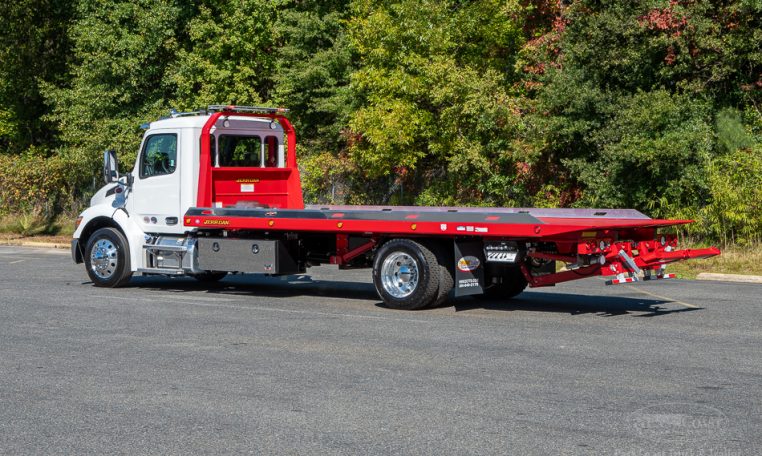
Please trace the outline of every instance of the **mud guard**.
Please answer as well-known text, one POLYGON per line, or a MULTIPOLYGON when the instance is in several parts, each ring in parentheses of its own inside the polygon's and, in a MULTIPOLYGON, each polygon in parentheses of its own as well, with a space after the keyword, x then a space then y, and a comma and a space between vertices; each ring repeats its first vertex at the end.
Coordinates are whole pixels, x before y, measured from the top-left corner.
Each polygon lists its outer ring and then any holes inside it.
POLYGON ((485 263, 483 244, 481 241, 459 241, 457 240, 453 243, 454 247, 454 262, 453 269, 455 272, 455 282, 454 293, 455 297, 475 295, 484 293, 485 279, 484 269, 485 263))

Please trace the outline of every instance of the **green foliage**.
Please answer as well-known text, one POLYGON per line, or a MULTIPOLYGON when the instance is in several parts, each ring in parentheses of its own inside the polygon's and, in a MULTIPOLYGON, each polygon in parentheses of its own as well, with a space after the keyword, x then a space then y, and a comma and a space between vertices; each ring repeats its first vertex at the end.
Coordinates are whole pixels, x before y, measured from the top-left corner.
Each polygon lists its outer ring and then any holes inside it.
POLYGON ((746 130, 742 122, 738 110, 727 108, 718 112, 716 118, 716 122, 717 142, 722 151, 728 153, 732 153, 739 149, 747 148, 753 145, 753 138, 746 130))
MULTIPOLYGON (((525 48, 522 62, 530 75, 525 103, 529 110, 527 138, 537 149, 536 168, 555 170, 544 182, 578 195, 571 204, 638 208, 654 216, 695 216, 722 198, 713 170, 738 150, 759 142, 759 129, 750 133, 758 123, 762 67, 759 50, 760 24, 760 2, 644 2, 640 3, 575 1, 561 13, 554 26, 525 48)), ((716 238, 719 232, 701 228, 693 233, 716 238)))
POLYGON ((46 112, 39 86, 44 83, 60 83, 67 80, 66 67, 69 54, 69 37, 67 33, 67 26, 75 6, 75 0, 15 0, 0 2, 0 149, 4 152, 19 153, 30 146, 38 146, 55 142, 55 124, 43 121, 42 116, 46 112))
POLYGON ((79 5, 78 20, 69 28, 73 44, 74 62, 70 65, 71 81, 63 86, 45 85, 43 91, 52 109, 46 118, 60 126, 60 138, 72 152, 94 162, 100 159, 103 150, 111 146, 123 154, 123 162, 133 162, 140 138, 139 125, 147 120, 152 120, 167 109, 167 102, 173 90, 165 80, 165 74, 173 64, 177 50, 183 11, 170 0, 104 0, 97 2, 83 2, 79 5))
POLYGON ((695 1, 648 0, 644 2, 576 0, 570 2, 425 0, 255 0, 182 2, 178 0, 19 0, 0 4, 0 214, 19 213, 17 228, 33 233, 57 212, 70 212, 94 190, 103 148, 116 148, 127 167, 134 160, 141 134, 138 125, 165 115, 171 107, 186 111, 217 103, 266 104, 288 107, 299 135, 299 155, 306 199, 311 202, 453 205, 590 206, 634 207, 657 217, 696 218, 686 232, 699 239, 744 243, 760 242, 762 196, 762 4, 759 0, 695 1))
POLYGON ((43 153, 31 148, 24 155, 14 155, 0 154, 0 216, 15 212, 27 216, 20 220, 52 220, 59 212, 71 212, 81 205, 83 196, 81 190, 93 181, 93 170, 88 163, 83 163, 60 156, 45 158, 43 153))
POLYGON ((349 125, 358 140, 351 145, 351 156, 369 182, 380 184, 381 189, 366 188, 369 198, 379 201, 387 200, 390 195, 384 191, 390 175, 393 182, 415 188, 410 194, 417 203, 442 204, 500 204, 509 201, 514 190, 514 141, 519 124, 517 108, 506 84, 516 77, 512 69, 514 57, 522 41, 519 18, 520 6, 512 2, 463 2, 415 1, 387 2, 358 1, 353 3, 353 16, 348 25, 350 40, 362 63, 361 67, 352 74, 352 87, 360 96, 360 105, 350 118, 349 125))
POLYGON ((349 10, 347 0, 328 2, 319 0, 313 1, 292 1, 285 3, 278 13, 274 29, 276 43, 273 103, 292 109, 291 119, 299 135, 299 152, 305 196, 308 201, 323 202, 345 202, 350 195, 345 190, 346 183, 352 179, 351 165, 345 160, 347 145, 351 138, 347 133, 348 120, 355 107, 355 97, 349 87, 349 77, 354 65, 355 56, 350 48, 344 24, 349 10))
POLYGON ((175 102, 181 109, 191 109, 216 104, 258 105, 267 99, 271 84, 274 61, 271 51, 273 47, 273 24, 279 1, 246 0, 233 2, 213 1, 202 2, 197 13, 187 24, 188 43, 177 51, 177 64, 171 67, 169 81, 175 86, 175 102))
POLYGON ((730 243, 757 244, 762 240, 762 145, 758 144, 752 149, 738 149, 712 162, 708 168, 709 173, 708 178, 712 198, 710 203, 698 211, 698 223, 689 227, 693 233, 707 238, 722 240, 725 245, 730 243))
POLYGON ((713 154, 713 133, 709 108, 707 104, 683 95, 672 95, 663 89, 650 92, 639 92, 631 97, 621 99, 619 108, 605 127, 590 135, 599 153, 592 156, 569 159, 564 162, 585 187, 586 192, 578 204, 607 207, 625 206, 646 210, 656 216, 667 216, 669 212, 659 203, 662 199, 675 206, 697 206, 706 201, 707 189, 705 170, 713 154))

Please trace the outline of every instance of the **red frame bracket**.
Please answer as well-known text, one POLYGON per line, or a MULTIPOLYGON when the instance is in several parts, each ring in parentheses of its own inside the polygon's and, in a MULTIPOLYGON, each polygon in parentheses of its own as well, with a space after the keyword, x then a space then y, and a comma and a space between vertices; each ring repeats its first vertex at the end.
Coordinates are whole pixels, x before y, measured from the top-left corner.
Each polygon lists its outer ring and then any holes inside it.
POLYGON ((340 266, 345 265, 355 258, 373 249, 377 243, 377 239, 371 238, 365 243, 351 250, 348 249, 349 244, 347 235, 339 234, 336 237, 336 250, 337 254, 335 256, 331 256, 329 260, 330 264, 336 264, 340 266))

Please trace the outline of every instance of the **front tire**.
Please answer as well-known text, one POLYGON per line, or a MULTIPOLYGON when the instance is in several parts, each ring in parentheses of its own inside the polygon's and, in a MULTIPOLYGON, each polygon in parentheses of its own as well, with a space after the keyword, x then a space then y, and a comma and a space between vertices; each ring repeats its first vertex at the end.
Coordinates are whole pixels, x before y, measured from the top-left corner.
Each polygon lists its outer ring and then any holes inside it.
POLYGON ((99 229, 92 234, 88 240, 85 250, 84 258, 87 272, 94 285, 100 287, 120 287, 126 284, 132 276, 128 243, 125 237, 116 229, 108 227, 99 229))
POLYGON ((440 271, 437 259, 433 252, 424 246, 414 241, 407 239, 395 239, 384 244, 378 251, 375 257, 373 268, 373 281, 378 294, 387 306, 394 309, 407 310, 415 310, 428 307, 437 300, 440 281, 440 271))

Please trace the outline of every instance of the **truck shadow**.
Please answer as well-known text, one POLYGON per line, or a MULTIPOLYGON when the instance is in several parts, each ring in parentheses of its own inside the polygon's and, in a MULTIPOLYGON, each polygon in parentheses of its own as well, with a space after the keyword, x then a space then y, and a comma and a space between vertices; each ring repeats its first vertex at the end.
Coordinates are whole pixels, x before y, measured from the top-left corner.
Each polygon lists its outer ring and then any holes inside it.
POLYGON ((548 292, 528 290, 516 297, 506 301, 477 298, 463 298, 452 301, 456 311, 467 311, 477 309, 508 311, 524 311, 566 313, 570 315, 593 314, 604 317, 634 314, 638 317, 650 317, 701 310, 700 307, 688 308, 672 301, 653 298, 635 298, 619 296, 606 296, 548 292))
POLYGON ((218 295, 253 297, 259 296, 277 298, 282 298, 304 296, 339 298, 355 300, 369 300, 378 301, 378 296, 372 284, 360 282, 324 280, 314 280, 308 275, 299 275, 272 277, 250 274, 243 275, 231 275, 218 282, 204 283, 191 278, 182 277, 174 278, 159 276, 147 276, 133 277, 127 287, 134 287, 142 289, 182 294, 188 292, 200 292, 218 295))
MULTIPOLYGON (((214 283, 201 283, 189 278, 170 278, 158 276, 134 277, 128 286, 157 292, 182 294, 187 293, 206 293, 219 296, 260 297, 280 298, 299 297, 331 298, 374 302, 377 308, 387 308, 380 301, 372 283, 350 281, 314 280, 308 275, 273 277, 250 275, 235 275, 214 283)), ((700 310, 702 308, 689 308, 669 300, 650 297, 636 298, 628 297, 550 292, 543 290, 529 290, 512 299, 502 300, 468 297, 452 298, 439 308, 417 311, 438 313, 484 311, 499 312, 512 312, 521 311, 561 313, 571 315, 594 314, 605 317, 631 314, 638 317, 651 317, 700 310)))

